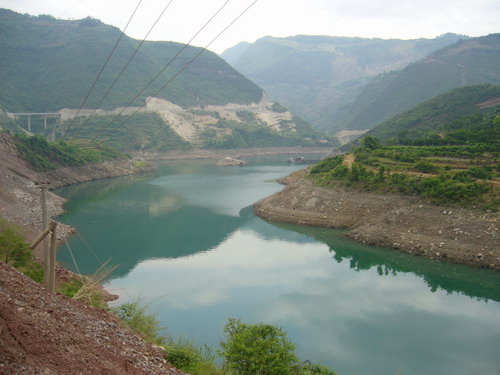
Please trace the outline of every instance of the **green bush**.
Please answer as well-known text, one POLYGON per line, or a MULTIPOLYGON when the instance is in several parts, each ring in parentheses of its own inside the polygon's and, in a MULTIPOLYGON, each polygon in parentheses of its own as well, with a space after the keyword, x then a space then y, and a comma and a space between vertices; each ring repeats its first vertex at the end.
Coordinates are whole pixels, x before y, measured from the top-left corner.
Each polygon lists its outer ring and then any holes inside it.
POLYGON ((159 333, 163 330, 155 316, 147 312, 146 307, 142 307, 136 302, 131 303, 126 303, 112 308, 111 311, 119 317, 130 329, 143 336, 146 341, 158 345, 165 345, 165 338, 159 333))
POLYGON ((195 375, 217 375, 222 373, 215 364, 215 356, 210 348, 206 346, 202 348, 197 347, 191 340, 185 340, 181 338, 175 342, 171 342, 165 346, 166 352, 165 358, 173 365, 177 368, 188 373, 195 375))
POLYGON ((439 169, 430 162, 426 160, 421 160, 417 162, 416 162, 413 167, 416 171, 424 173, 432 173, 437 171, 439 169))
POLYGON ((363 138, 360 141, 363 148, 369 150, 375 150, 381 147, 380 141, 375 137, 371 136, 367 136, 363 138))
POLYGON ((479 179, 492 179, 493 175, 492 168, 491 168, 472 167, 467 170, 467 172, 471 177, 479 179))
POLYGON ((83 284, 82 280, 75 277, 71 277, 68 281, 61 283, 58 287, 59 292, 64 295, 71 298, 75 296, 81 288, 83 284))
POLYGON ((339 166, 343 161, 344 159, 344 155, 337 155, 337 156, 323 160, 316 164, 310 168, 310 173, 313 174, 317 174, 329 172, 333 170, 339 166))
POLYGON ((30 247, 24 240, 24 235, 19 227, 1 218, 0 219, 0 256, 2 261, 11 265, 37 282, 43 282, 44 276, 43 267, 35 260, 30 247))
POLYGON ((314 364, 308 361, 305 361, 305 362, 299 365, 297 365, 294 371, 294 374, 301 375, 336 375, 336 373, 330 369, 324 366, 318 364, 314 364))
POLYGON ((165 349, 166 349, 166 358, 172 365, 181 370, 192 373, 197 369, 202 360, 198 349, 193 345, 185 343, 179 343, 179 342, 174 345, 167 345, 165 349))
POLYGON ((271 325, 261 324, 248 325, 237 319, 229 319, 224 329, 225 335, 225 340, 220 343, 222 349, 220 353, 225 359, 228 366, 238 374, 243 375, 253 375, 257 374, 268 375, 276 375, 291 374, 297 359, 295 355, 295 346, 288 339, 285 332, 280 328, 271 325))
POLYGON ((14 136, 15 144, 21 157, 25 159, 35 170, 42 171, 46 171, 65 166, 73 167, 113 159, 124 159, 126 155, 109 146, 100 143, 82 140, 70 143, 62 141, 50 143, 42 136, 36 136, 30 137, 18 134, 14 136))

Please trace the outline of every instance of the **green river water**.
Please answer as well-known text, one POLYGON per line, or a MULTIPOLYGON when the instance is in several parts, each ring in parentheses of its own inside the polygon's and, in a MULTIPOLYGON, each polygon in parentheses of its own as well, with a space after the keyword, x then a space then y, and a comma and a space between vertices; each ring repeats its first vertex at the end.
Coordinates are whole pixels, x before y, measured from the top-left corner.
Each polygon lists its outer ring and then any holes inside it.
POLYGON ((154 173, 92 182, 59 189, 57 193, 67 198, 66 213, 58 219, 71 224, 79 231, 58 252, 58 259, 69 268, 84 273, 92 273, 106 260, 119 265, 106 284, 108 290, 121 296, 117 303, 140 300, 155 314, 171 337, 181 337, 216 348, 223 336, 223 327, 228 317, 239 318, 248 323, 262 322, 281 326, 297 346, 297 356, 332 367, 339 375, 500 374, 500 273, 438 262, 389 250, 362 245, 344 238, 342 231, 265 222, 254 215, 251 204, 283 188, 275 181, 302 166, 286 165, 287 156, 249 159, 251 163, 246 167, 217 168, 212 161, 188 161, 162 162, 154 173))

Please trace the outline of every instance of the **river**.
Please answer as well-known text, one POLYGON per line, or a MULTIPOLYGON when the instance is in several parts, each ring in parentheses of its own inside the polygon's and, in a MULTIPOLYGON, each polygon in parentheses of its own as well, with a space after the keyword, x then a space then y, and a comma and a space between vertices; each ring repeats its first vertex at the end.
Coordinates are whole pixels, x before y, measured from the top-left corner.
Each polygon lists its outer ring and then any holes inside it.
POLYGON ((182 161, 162 162, 154 173, 92 182, 59 189, 57 193, 67 198, 66 213, 58 219, 76 227, 79 233, 58 250, 58 259, 69 268, 84 273, 92 273, 105 261, 118 266, 105 284, 111 292, 120 295, 118 302, 139 301, 155 314, 171 337, 188 339, 216 348, 223 336, 223 327, 229 317, 238 318, 248 323, 262 322, 281 326, 296 345, 299 358, 331 366, 339 375, 500 374, 500 273, 444 263, 384 249, 362 245, 345 238, 342 231, 265 222, 254 215, 251 206, 256 201, 281 189, 276 180, 303 166, 285 164, 286 155, 249 159, 250 165, 243 167, 216 168, 213 161, 182 161))

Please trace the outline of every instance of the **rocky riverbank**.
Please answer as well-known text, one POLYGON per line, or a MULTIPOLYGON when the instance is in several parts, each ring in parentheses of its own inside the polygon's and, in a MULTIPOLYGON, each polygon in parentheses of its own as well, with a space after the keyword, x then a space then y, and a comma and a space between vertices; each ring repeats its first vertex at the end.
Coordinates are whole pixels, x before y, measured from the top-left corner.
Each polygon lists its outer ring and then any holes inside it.
MULTIPOLYGON (((3 133, 0 137, 0 217, 8 220, 19 225, 25 230, 28 240, 32 240, 42 231, 41 218, 41 191, 37 183, 49 182, 47 196, 47 207, 49 217, 55 217, 63 212, 64 199, 54 194, 49 190, 64 186, 99 179, 135 174, 151 170, 151 166, 136 159, 117 160, 71 168, 62 168, 46 172, 35 172, 26 161, 20 158, 10 135, 3 133)), ((71 228, 61 224, 58 228, 58 239, 60 240, 71 232, 71 228)))
POLYGON ((304 225, 349 229, 348 236, 362 243, 394 249, 416 255, 472 266, 500 270, 499 223, 498 213, 460 208, 452 208, 433 205, 416 198, 398 195, 380 195, 336 188, 323 188, 316 186, 304 176, 304 170, 282 180, 287 185, 282 191, 260 201, 253 207, 258 216, 267 220, 304 225))

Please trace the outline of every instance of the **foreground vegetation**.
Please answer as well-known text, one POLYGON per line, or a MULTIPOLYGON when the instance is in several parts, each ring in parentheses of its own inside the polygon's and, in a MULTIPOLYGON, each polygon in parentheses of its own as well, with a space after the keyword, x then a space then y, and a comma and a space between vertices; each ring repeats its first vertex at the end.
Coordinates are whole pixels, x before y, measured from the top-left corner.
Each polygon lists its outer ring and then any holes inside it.
POLYGON ((195 375, 219 375, 223 374, 252 375, 258 374, 267 375, 336 375, 333 371, 324 366, 306 361, 301 363, 295 354, 295 345, 288 340, 286 332, 277 326, 265 324, 247 324, 237 319, 229 318, 224 329, 225 336, 220 345, 220 349, 216 352, 211 348, 206 346, 202 348, 198 347, 191 341, 180 338, 176 341, 161 334, 162 330, 157 319, 136 302, 124 304, 111 309, 123 321, 126 326, 143 337, 151 343, 165 348, 165 358, 176 367, 188 373, 195 375), (222 366, 217 364, 218 356, 224 360, 222 366))

